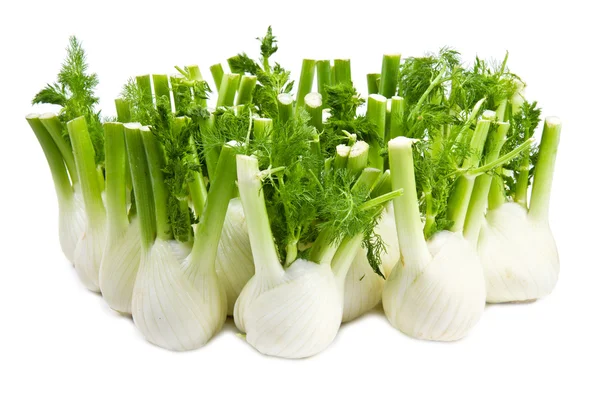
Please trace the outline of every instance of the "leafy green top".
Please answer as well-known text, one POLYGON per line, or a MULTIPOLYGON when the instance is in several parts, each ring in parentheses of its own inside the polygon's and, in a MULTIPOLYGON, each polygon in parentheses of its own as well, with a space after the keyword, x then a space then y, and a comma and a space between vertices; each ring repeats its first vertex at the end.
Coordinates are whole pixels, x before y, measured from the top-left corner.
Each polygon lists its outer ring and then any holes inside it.
POLYGON ((254 90, 253 97, 253 102, 259 115, 268 118, 277 119, 278 115, 277 96, 282 93, 289 93, 292 91, 294 82, 290 80, 290 72, 286 70, 277 63, 272 67, 268 59, 278 50, 276 37, 273 36, 271 27, 269 27, 264 38, 258 38, 261 44, 261 63, 254 61, 245 53, 241 53, 228 59, 229 66, 233 73, 247 73, 257 76, 257 84, 254 90))
MULTIPOLYGON (((438 54, 429 54, 424 57, 408 58, 401 63, 400 69, 398 94, 405 99, 406 109, 402 123, 405 136, 420 139, 414 147, 414 159, 416 179, 421 211, 425 221, 424 233, 427 239, 439 231, 451 228, 454 222, 447 217, 449 197, 459 176, 466 172, 461 169, 462 162, 469 153, 469 144, 478 118, 485 109, 495 110, 505 104, 518 90, 521 79, 507 70, 507 56, 498 67, 477 57, 471 69, 463 66, 458 51, 443 47, 438 54)), ((507 154, 523 142, 523 135, 517 135, 507 147, 507 154)))
MULTIPOLYGON (((180 114, 188 113, 193 116, 205 116, 208 112, 197 104, 191 96, 187 97, 180 91, 180 99, 181 111, 176 114, 172 111, 170 101, 165 97, 154 99, 146 94, 139 86, 134 79, 130 79, 123 89, 121 96, 130 104, 132 120, 148 126, 159 143, 164 156, 163 174, 167 192, 167 212, 173 235, 178 241, 185 242, 189 241, 192 233, 191 224, 196 222, 196 218, 188 205, 189 189, 188 183, 193 180, 193 173, 201 170, 193 140, 197 134, 198 121, 192 118, 180 114)), ((200 86, 193 85, 198 91, 200 86)))
POLYGON ((85 116, 95 153, 96 163, 102 164, 104 157, 104 139, 100 114, 94 110, 99 100, 95 95, 94 91, 99 82, 96 74, 87 72, 88 67, 85 53, 80 43, 75 37, 71 35, 67 49, 67 56, 63 63, 56 82, 47 85, 33 97, 32 104, 54 104, 62 107, 59 117, 64 124, 63 137, 66 141, 70 141, 66 128, 66 122, 80 116, 85 116))

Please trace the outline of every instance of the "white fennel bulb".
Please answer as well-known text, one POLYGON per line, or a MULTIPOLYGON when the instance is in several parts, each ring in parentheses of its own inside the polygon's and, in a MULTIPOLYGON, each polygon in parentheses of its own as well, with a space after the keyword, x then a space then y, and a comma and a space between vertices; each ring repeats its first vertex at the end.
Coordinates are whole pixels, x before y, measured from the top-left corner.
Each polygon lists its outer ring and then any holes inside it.
POLYGON ((99 278, 99 286, 104 299, 113 310, 130 314, 133 289, 139 267, 141 247, 139 221, 135 215, 129 222, 126 183, 127 163, 123 125, 119 123, 104 123, 104 129, 105 141, 106 205, 108 220, 108 236, 100 267, 99 278))
MULTIPOLYGON (((487 301, 491 303, 525 301, 533 300, 549 295, 556 285, 559 273, 559 257, 555 241, 548 222, 548 214, 555 159, 560 137, 561 124, 559 118, 549 117, 545 121, 538 161, 535 168, 530 205, 528 209, 526 198, 520 203, 506 202, 490 207, 480 233, 478 251, 483 264, 487 290, 487 301)), ((525 183, 523 192, 526 196, 528 176, 520 176, 525 183)))
POLYGON ((234 305, 242 290, 248 281, 254 274, 254 265, 245 217, 240 199, 237 197, 232 199, 229 203, 218 249, 216 264, 216 272, 219 279, 224 288, 227 298, 228 308, 227 315, 233 315, 234 305))
POLYGON ((285 270, 278 258, 266 209, 257 158, 238 155, 237 160, 239 190, 246 217, 256 272, 245 286, 235 304, 234 317, 237 328, 246 333, 246 341, 263 354, 287 358, 302 358, 311 356, 325 349, 335 339, 341 323, 343 310, 343 289, 345 277, 351 262, 361 244, 362 235, 349 239, 344 239, 336 252, 337 246, 328 245, 329 253, 319 263, 295 258, 285 270))
POLYGON ((87 217, 84 230, 76 245, 74 252, 74 265, 80 279, 86 288, 93 291, 100 291, 99 284, 99 273, 101 261, 107 238, 107 221, 106 212, 102 198, 102 192, 95 163, 95 156, 93 147, 84 117, 78 117, 68 122, 67 126, 73 150, 77 172, 82 191, 85 211, 87 217))
POLYGON ((139 220, 134 216, 132 220, 123 233, 109 233, 101 264, 99 276, 99 285, 104 299, 113 310, 123 313, 131 314, 131 306, 133 289, 137 275, 140 262, 141 252, 139 220))
POLYGON ((487 301, 491 303, 533 300, 549 295, 557 283, 559 271, 559 260, 556 245, 549 227, 547 223, 535 221, 529 217, 526 209, 519 204, 510 202, 488 212, 480 234, 478 249, 484 269, 487 292, 487 301))
POLYGON ((149 342, 166 349, 178 351, 192 350, 201 347, 220 330, 226 317, 226 301, 215 274, 200 274, 193 282, 175 255, 169 242, 158 238, 150 248, 142 252, 140 266, 134 288, 132 302, 133 319, 137 327, 149 342))
MULTIPOLYGON (((379 304, 381 300, 382 293, 385 280, 379 275, 374 272, 367 258, 367 253, 364 248, 360 248, 355 257, 346 276, 344 287, 344 299, 343 322, 348 322, 364 314, 379 304)), ((390 203, 384 210, 382 214, 381 219, 375 228, 375 233, 380 235, 385 245, 385 250, 381 255, 381 273, 388 278, 392 270, 397 263, 399 258, 399 250, 392 204, 390 203)))
POLYGON ((341 323, 343 302, 342 289, 329 264, 317 264, 299 258, 287 269, 279 284, 270 290, 263 292, 251 301, 244 315, 247 342, 263 354, 287 358, 304 358, 321 352, 335 339, 341 323))
MULTIPOLYGON (((393 200, 400 254, 400 261, 384 284, 382 300, 385 313, 391 324, 399 330, 415 338, 442 341, 457 340, 465 336, 479 320, 485 307, 485 284, 482 267, 474 246, 463 237, 461 217, 454 219, 457 232, 440 231, 427 242, 424 235, 418 201, 413 161, 412 140, 404 137, 398 137, 389 141, 389 150, 392 184, 393 189, 403 188, 403 195, 393 200)), ((466 214, 472 182, 466 181, 456 186, 466 190, 459 192, 462 201, 457 201, 457 208, 466 214)), ((479 123, 474 134, 478 138, 482 149, 490 121, 479 123)))
POLYGON ((215 261, 220 234, 230 198, 235 184, 235 156, 232 146, 224 146, 219 157, 215 178, 208 193, 205 210, 195 234, 195 239, 190 254, 181 261, 181 256, 187 252, 187 246, 173 244, 166 206, 166 187, 162 173, 162 164, 157 140, 147 128, 140 128, 134 124, 125 124, 125 134, 132 174, 137 210, 140 221, 141 257, 132 297, 132 314, 135 325, 149 342, 166 349, 177 351, 193 350, 206 344, 221 328, 226 318, 227 299, 215 271, 215 261))
POLYGON ((443 341, 457 340, 465 336, 470 329, 477 323, 483 312, 485 304, 485 286, 481 263, 471 244, 458 233, 443 231, 438 233, 429 241, 427 251, 430 255, 429 260, 421 264, 413 264, 404 257, 404 263, 395 268, 386 282, 383 294, 384 309, 387 317, 396 328, 414 338, 443 341))

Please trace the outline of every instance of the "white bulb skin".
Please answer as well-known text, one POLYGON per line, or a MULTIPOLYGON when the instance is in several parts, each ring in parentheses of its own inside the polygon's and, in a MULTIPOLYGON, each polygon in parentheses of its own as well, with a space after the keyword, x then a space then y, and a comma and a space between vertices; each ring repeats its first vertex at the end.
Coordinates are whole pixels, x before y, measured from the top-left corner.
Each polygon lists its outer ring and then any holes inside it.
MULTIPOLYGON (((361 247, 353 261, 346 276, 344 287, 344 299, 343 322, 347 322, 355 319, 372 309, 380 303, 385 280, 373 271, 368 261, 365 249, 361 247)), ((386 246, 386 251, 381 254, 381 269, 384 276, 388 277, 399 259, 399 251, 393 207, 391 204, 384 210, 380 221, 375 228, 375 233, 379 234, 386 246)))
POLYGON ((486 296, 482 265, 473 246, 463 238, 462 234, 444 231, 436 234, 427 244, 432 257, 430 262, 420 269, 402 264, 403 260, 394 268, 389 278, 385 283, 383 294, 383 307, 388 320, 397 329, 414 338, 438 341, 452 341, 462 339, 479 320, 484 310, 486 296))
POLYGON ((246 221, 241 202, 239 198, 233 198, 229 203, 227 212, 217 252, 217 256, 215 265, 218 278, 224 288, 227 298, 228 307, 227 314, 233 315, 235 302, 246 284, 254 274, 254 265, 246 221))
POLYGON ((87 218, 84 206, 83 197, 78 184, 74 184, 73 197, 67 199, 59 200, 59 240, 62 251, 69 262, 74 263, 74 255, 77 244, 83 235, 87 222, 87 218))
POLYGON ((255 275, 251 277, 242 290, 235 303, 233 312, 234 322, 238 330, 243 333, 247 333, 246 326, 246 319, 247 311, 252 303, 261 295, 266 292, 286 282, 290 279, 283 271, 279 276, 259 276, 255 275))
POLYGON ((186 264, 191 256, 186 259, 183 265, 178 261, 171 244, 158 238, 149 250, 142 250, 140 266, 134 287, 132 301, 132 314, 134 322, 139 330, 148 341, 160 347, 174 351, 184 351, 193 350, 203 346, 221 329, 226 317, 226 299, 213 267, 202 269, 193 283, 186 272, 186 264))
POLYGON ((293 359, 309 357, 321 352, 335 339, 341 323, 343 304, 341 283, 334 275, 329 265, 319 265, 306 260, 298 259, 292 263, 285 273, 286 277, 285 282, 260 294, 248 306, 244 316, 247 342, 260 352, 266 355, 293 359))
POLYGON ((546 221, 537 221, 531 218, 524 207, 516 203, 508 202, 488 212, 485 223, 483 224, 478 243, 478 252, 482 262, 486 281, 487 299, 488 303, 519 302, 535 300, 550 295, 557 283, 560 268, 558 252, 552 233, 546 221))
POLYGON ((108 305, 115 311, 126 314, 131 314, 131 306, 133 290, 139 267, 141 254, 140 227, 137 217, 135 216, 123 234, 115 235, 109 235, 106 248, 104 252, 100 268, 99 281, 99 286, 103 296, 108 305))
POLYGON ((104 250, 106 245, 107 235, 106 217, 104 215, 94 218, 93 223, 88 217, 84 231, 75 248, 73 261, 75 269, 81 281, 88 290, 96 292, 100 292, 99 281, 99 272, 104 250))

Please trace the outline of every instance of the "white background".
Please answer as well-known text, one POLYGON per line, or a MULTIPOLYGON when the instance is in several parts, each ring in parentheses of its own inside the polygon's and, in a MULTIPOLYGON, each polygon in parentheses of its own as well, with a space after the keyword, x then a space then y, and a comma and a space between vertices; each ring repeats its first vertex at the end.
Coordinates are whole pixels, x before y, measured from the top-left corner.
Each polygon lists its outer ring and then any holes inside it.
POLYGON ((600 398, 598 379, 598 322, 600 314, 597 290, 600 284, 598 195, 599 101, 598 13, 592 9, 593 1, 522 1, 471 2, 383 1, 346 2, 307 1, 189 2, 64 1, 4 2, 0 9, 0 104, 1 125, 0 158, 0 399, 123 399, 248 397, 267 398, 440 398, 483 399, 600 398), (57 236, 57 208, 51 177, 42 152, 23 117, 32 110, 30 99, 45 83, 54 81, 70 34, 77 34, 88 53, 90 68, 100 76, 99 93, 104 114, 113 115, 113 101, 127 77, 141 73, 174 73, 172 66, 198 63, 207 77, 209 66, 243 50, 258 56, 258 41, 270 23, 280 40, 280 50, 274 58, 297 73, 303 57, 321 58, 352 57, 354 81, 364 93, 366 72, 378 72, 383 52, 401 52, 404 56, 417 55, 448 45, 459 49, 468 61, 476 55, 499 58, 510 50, 509 68, 526 79, 529 98, 540 100, 544 116, 559 115, 564 122, 552 201, 551 220, 563 263, 560 279, 554 294, 533 304, 488 306, 478 326, 461 342, 443 344, 412 340, 392 328, 379 310, 342 327, 334 344, 324 352, 308 360, 292 361, 263 357, 237 337, 232 322, 203 349, 186 353, 171 353, 148 344, 136 330, 131 320, 112 313, 100 297, 85 290, 61 253, 57 236))

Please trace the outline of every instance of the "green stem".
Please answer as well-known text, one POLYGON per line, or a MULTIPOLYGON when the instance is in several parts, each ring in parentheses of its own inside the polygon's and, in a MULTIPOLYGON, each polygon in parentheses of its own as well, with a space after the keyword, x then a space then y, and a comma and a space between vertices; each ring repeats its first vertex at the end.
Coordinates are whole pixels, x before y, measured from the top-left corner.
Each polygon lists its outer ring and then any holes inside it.
POLYGON ((382 174, 380 169, 373 168, 367 167, 369 168, 364 168, 358 178, 354 184, 352 188, 353 191, 366 190, 370 193, 377 184, 382 174))
POLYGON ((389 169, 382 173, 379 179, 375 185, 372 190, 372 196, 376 197, 391 191, 391 174, 389 169))
POLYGON ((305 103, 305 96, 312 91, 313 84, 314 80, 315 70, 316 61, 311 59, 304 59, 302 63, 300 78, 299 77, 296 99, 296 105, 297 109, 301 109, 305 103))
POLYGON ((295 261, 297 257, 298 251, 297 244, 298 246, 297 240, 294 240, 286 245, 286 256, 284 264, 284 268, 288 267, 295 261))
POLYGON ((117 117, 117 121, 123 123, 131 122, 131 112, 130 103, 124 99, 120 98, 116 98, 115 102, 117 117))
POLYGON ((163 170, 165 166, 165 158, 164 151, 151 130, 147 127, 141 127, 140 131, 143 141, 146 153, 154 198, 156 222, 157 238, 164 240, 169 240, 173 238, 171 225, 169 221, 167 204, 168 200, 168 193, 164 179, 164 175, 163 170))
POLYGON ((222 148, 217 166, 215 179, 211 184, 207 197, 205 210, 202 214, 201 218, 192 250, 192 256, 198 263, 198 267, 202 267, 206 269, 214 269, 218 246, 229 203, 233 195, 235 187, 236 169, 236 149, 232 146, 236 143, 227 143, 222 148))
MULTIPOLYGON (((490 189, 492 182, 493 175, 489 174, 484 174, 477 177, 475 183, 471 197, 465 222, 464 231, 464 237, 476 246, 482 223, 484 219, 490 189)), ((485 159, 486 164, 491 163, 498 159, 499 154, 504 143, 510 124, 503 122, 499 122, 496 129, 489 134, 487 148, 489 149, 485 159)))
POLYGON ((263 193, 261 180, 259 176, 258 160, 254 156, 237 155, 237 177, 240 196, 246 218, 249 236, 255 267, 255 275, 261 279, 272 277, 276 278, 284 274, 284 271, 279 260, 272 233, 263 193))
POLYGON ((84 116, 73 119, 67 123, 67 127, 73 148, 77 172, 81 186, 86 212, 90 221, 93 223, 99 218, 104 217, 106 213, 102 199, 100 185, 98 179, 96 168, 94 148, 87 128, 88 127, 84 116))
POLYGON ((502 168, 498 167, 492 177, 491 187, 489 192, 488 199, 488 211, 495 209, 499 207, 506 202, 506 198, 504 187, 504 183, 502 178, 500 174, 502 173, 502 168))
POLYGON ((334 59, 334 80, 335 84, 347 84, 352 85, 351 72, 351 64, 350 59, 334 59))
POLYGON ((172 109, 171 98, 169 84, 169 79, 167 75, 152 75, 155 97, 156 95, 156 104, 164 104, 170 112, 172 109))
POLYGON ((293 99, 291 95, 286 93, 282 93, 277 96, 278 110, 278 116, 280 124, 284 124, 291 119, 293 119, 293 99))
POLYGON ((334 157, 333 166, 336 169, 345 168, 347 164, 348 158, 348 156, 350 152, 351 147, 343 144, 341 144, 336 146, 336 153, 334 157))
POLYGON ((224 71, 222 66, 219 62, 219 64, 215 64, 210 67, 210 71, 212 76, 215 83, 216 90, 219 91, 224 74, 224 71))
POLYGON ((389 192, 381 195, 377 197, 371 199, 362 204, 359 208, 361 210, 367 210, 374 207, 380 206, 388 202, 393 199, 402 195, 403 193, 403 189, 396 189, 389 192))
POLYGON ((387 98, 390 98, 395 95, 397 90, 398 80, 400 62, 401 54, 387 54, 383 56, 382 65, 381 79, 379 87, 379 93, 387 98))
MULTIPOLYGON (((376 94, 371 94, 368 98, 366 115, 369 121, 373 123, 376 127, 376 133, 378 138, 382 141, 385 139, 385 124, 387 108, 387 100, 384 96, 376 94)), ((370 148, 369 159, 371 167, 377 168, 383 170, 384 165, 382 156, 380 155, 381 147, 379 142, 377 139, 373 139, 369 144, 370 148)))
POLYGON ((379 73, 370 73, 368 74, 367 75, 367 83, 368 93, 369 95, 374 94, 379 94, 379 83, 381 79, 381 74, 379 73))
MULTIPOLYGON (((195 214, 198 218, 202 215, 207 199, 207 191, 202 173, 198 171, 194 171, 192 174, 192 180, 188 184, 193 205, 195 214)), ((195 164, 199 164, 199 159, 195 143, 192 136, 190 139, 190 146, 192 150, 192 158, 195 164)))
POLYGON ((429 238, 435 225, 437 215, 433 210, 433 201, 434 201, 432 192, 431 188, 427 188, 427 190, 424 190, 424 195, 426 208, 425 217, 425 223, 423 231, 426 238, 429 238))
POLYGON ((468 171, 467 174, 475 176, 485 173, 499 166, 503 165, 507 163, 519 155, 526 150, 528 150, 534 142, 534 138, 530 138, 514 149, 510 152, 496 159, 477 168, 474 168, 468 171))
POLYGON ((332 84, 331 79, 332 74, 331 73, 331 65, 330 60, 320 60, 316 62, 317 76, 318 91, 322 96, 323 105, 327 103, 327 96, 325 88, 332 84))
POLYGON ((253 129, 254 137, 258 139, 262 139, 270 136, 273 129, 273 123, 272 119, 268 118, 253 118, 253 129))
MULTIPOLYGON (((530 182, 529 177, 531 163, 529 151, 523 155, 516 175, 516 186, 515 190, 514 201, 520 204, 527 209, 528 206, 527 201, 529 185, 530 182)), ((532 130, 526 129, 524 139, 529 139, 531 131, 532 130)))
POLYGON ((369 146, 366 142, 362 141, 358 141, 352 145, 348 154, 347 159, 346 168, 355 176, 360 175, 363 169, 367 166, 369 158, 369 146))
MULTIPOLYGON (((213 181, 214 177, 219 155, 220 148, 215 147, 207 151, 206 151, 204 155, 206 164, 209 181, 213 181)), ((199 122, 200 126, 201 133, 205 133, 213 129, 214 123, 214 114, 210 114, 207 118, 201 118, 199 122)))
POLYGON ((190 80, 197 81, 203 81, 203 78, 200 69, 198 65, 190 65, 185 67, 186 71, 188 72, 188 76, 190 80))
POLYGON ((147 251, 154 242, 157 234, 154 199, 150 171, 142 136, 140 129, 141 125, 137 123, 126 123, 124 127, 125 138, 128 157, 130 163, 136 210, 140 225, 140 238, 143 249, 147 251))
POLYGON ((360 234, 352 237, 347 237, 343 239, 336 251, 331 263, 332 270, 337 279, 342 281, 345 280, 347 273, 351 265, 362 242, 363 236, 360 234))
POLYGON ((506 115, 507 103, 507 99, 503 99, 499 104, 495 111, 498 121, 503 122, 507 120, 506 115))
POLYGON ((28 114, 26 118, 38 141, 45 155, 51 172, 59 204, 64 201, 70 200, 73 196, 73 191, 65 165, 64 160, 58 147, 51 135, 41 122, 38 114, 28 114))
POLYGON ((257 81, 257 77, 252 75, 245 75, 241 77, 241 82, 240 84, 238 97, 236 103, 238 105, 248 104, 252 102, 252 98, 253 94, 257 81))
POLYGON ((56 114, 50 113, 46 113, 39 117, 40 121, 49 133, 57 146, 67 167, 71 181, 74 184, 78 182, 78 176, 76 168, 75 161, 71 145, 65 139, 63 136, 64 126, 56 114))
POLYGON ((403 266, 419 273, 432 260, 423 231, 416 186, 412 147, 413 140, 403 137, 397 137, 388 143, 392 186, 393 190, 403 189, 403 195, 395 198, 393 202, 398 240, 403 266))
POLYGON ((143 100, 145 104, 152 104, 153 100, 152 91, 152 86, 151 79, 150 75, 141 75, 136 77, 136 83, 142 94, 143 100))
POLYGON ((105 162, 106 184, 106 204, 109 228, 112 235, 118 235, 124 232, 129 224, 127 212, 126 191, 126 155, 124 129, 122 123, 104 123, 105 147, 105 162))
POLYGON ((221 81, 219 88, 217 102, 216 107, 232 107, 234 104, 235 97, 240 81, 240 74, 224 74, 221 81))
POLYGON ((392 96, 391 101, 390 122, 389 137, 387 141, 396 137, 401 136, 405 136, 404 121, 405 107, 406 107, 404 98, 397 96, 392 96))
POLYGON ((530 157, 528 153, 524 153, 522 157, 517 173, 516 185, 515 190, 514 201, 526 208, 528 207, 528 199, 529 179, 530 161, 530 157))
MULTIPOLYGON (((192 232, 191 219, 189 209, 189 203, 187 194, 183 197, 171 195, 178 202, 179 210, 177 217, 178 219, 178 224, 172 224, 173 235, 176 240, 184 243, 190 241, 192 237, 192 232)), ((173 120, 172 129, 174 137, 178 137, 189 121, 189 117, 178 117, 173 120)), ((170 217, 173 221, 173 217, 171 214, 170 217)), ((190 138, 190 143, 192 142, 192 138, 190 138)), ((193 175, 195 172, 192 172, 192 177, 193 175)))
POLYGON ((183 75, 176 75, 170 77, 171 86, 173 89, 173 93, 174 107, 176 112, 181 111, 184 105, 182 100, 189 96, 190 88, 183 84, 184 80, 183 75))
POLYGON ((539 151, 539 156, 534 173, 534 177, 531 196, 531 203, 529 211, 529 215, 537 221, 547 221, 549 212, 550 198, 557 151, 560 139, 561 127, 561 122, 559 118, 555 117, 548 117, 545 121, 539 151))
POLYGON ((314 92, 312 93, 308 93, 304 98, 304 106, 310 117, 309 124, 315 127, 319 132, 323 130, 323 121, 322 114, 323 116, 322 107, 323 103, 321 94, 314 92))
POLYGON ((331 229, 327 228, 320 231, 318 235, 311 248, 309 257, 312 262, 319 264, 331 264, 339 245, 331 242, 332 234, 331 229))
MULTIPOLYGON (((470 199, 473 189, 475 177, 467 174, 459 176, 456 181, 449 198, 448 203, 448 218, 454 222, 451 229, 454 232, 462 232, 463 230, 470 199)), ((470 152, 468 157, 463 161, 462 170, 468 170, 478 165, 484 148, 491 121, 487 119, 480 119, 477 124, 471 140, 469 148, 470 152)))

